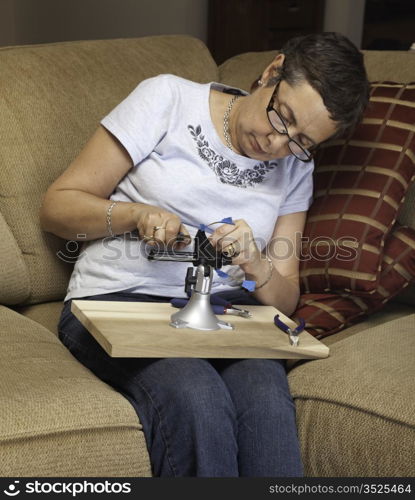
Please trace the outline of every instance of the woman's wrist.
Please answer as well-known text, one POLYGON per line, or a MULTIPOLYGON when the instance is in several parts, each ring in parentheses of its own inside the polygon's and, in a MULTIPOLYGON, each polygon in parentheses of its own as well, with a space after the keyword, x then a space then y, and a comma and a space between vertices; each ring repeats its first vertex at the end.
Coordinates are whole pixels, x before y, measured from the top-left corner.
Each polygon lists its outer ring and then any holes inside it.
POLYGON ((143 204, 130 202, 121 202, 109 200, 107 204, 106 215, 106 230, 107 236, 112 237, 137 230, 138 213, 143 210, 143 204))
POLYGON ((249 265, 241 266, 245 273, 246 280, 251 280, 256 282, 255 291, 263 287, 271 281, 273 274, 274 270, 274 266, 272 261, 269 257, 262 255, 261 258, 254 263, 250 263, 249 265))
POLYGON ((256 283, 255 290, 256 291, 268 284, 271 280, 273 275, 274 267, 272 260, 268 257, 265 257, 268 263, 268 273, 266 277, 263 281, 259 282, 256 283))
POLYGON ((108 206, 106 214, 106 224, 107 232, 110 237, 114 237, 117 235, 113 232, 112 223, 112 212, 113 208, 117 205, 118 202, 114 201, 112 201, 108 206))

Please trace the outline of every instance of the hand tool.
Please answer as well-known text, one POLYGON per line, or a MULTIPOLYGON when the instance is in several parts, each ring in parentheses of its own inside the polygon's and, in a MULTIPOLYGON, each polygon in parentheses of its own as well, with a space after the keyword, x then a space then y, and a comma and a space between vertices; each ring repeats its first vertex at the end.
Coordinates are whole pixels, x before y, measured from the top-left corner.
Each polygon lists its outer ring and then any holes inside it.
POLYGON ((305 324, 304 319, 300 318, 300 324, 294 329, 285 324, 280 318, 278 314, 274 318, 274 322, 277 327, 289 335, 291 345, 297 347, 299 344, 299 333, 304 330, 305 324))

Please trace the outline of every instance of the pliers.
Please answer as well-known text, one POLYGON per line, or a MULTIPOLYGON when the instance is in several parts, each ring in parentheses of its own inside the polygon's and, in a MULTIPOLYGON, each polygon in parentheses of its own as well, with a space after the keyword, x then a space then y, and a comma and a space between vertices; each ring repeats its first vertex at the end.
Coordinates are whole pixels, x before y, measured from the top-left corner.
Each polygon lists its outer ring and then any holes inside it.
POLYGON ((279 318, 278 313, 274 318, 274 322, 277 327, 289 335, 291 345, 297 347, 299 343, 299 333, 304 330, 305 324, 305 320, 300 317, 300 324, 296 328, 292 329, 282 321, 279 318))
MULTIPOLYGON (((210 301, 212 305, 213 312, 216 314, 226 314, 244 317, 247 318, 252 317, 252 313, 248 310, 239 308, 234 306, 224 299, 214 295, 210 295, 210 301)), ((170 302, 173 306, 177 308, 184 308, 190 299, 184 298, 173 298, 170 302)))

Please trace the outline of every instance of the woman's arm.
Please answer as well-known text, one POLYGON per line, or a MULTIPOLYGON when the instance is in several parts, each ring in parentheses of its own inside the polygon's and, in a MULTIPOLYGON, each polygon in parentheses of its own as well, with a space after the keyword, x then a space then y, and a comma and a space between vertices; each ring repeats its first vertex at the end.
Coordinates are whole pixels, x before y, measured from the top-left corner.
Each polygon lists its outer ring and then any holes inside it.
MULTIPOLYGON (((40 213, 41 225, 43 229, 66 239, 77 240, 79 234, 87 235, 82 239, 90 240, 108 235, 106 224, 106 212, 110 203, 108 199, 118 183, 127 173, 132 166, 131 158, 121 144, 105 129, 100 126, 78 156, 56 181, 49 188, 44 197, 40 213)), ((131 204, 126 203, 114 210, 112 220, 113 231, 122 232, 131 230, 135 228, 131 204)))
MULTIPOLYGON (((265 305, 272 305, 288 316, 293 313, 297 305, 300 293, 299 284, 299 261, 301 250, 301 238, 304 228, 307 212, 298 212, 281 216, 277 220, 272 238, 266 249, 265 253, 271 260, 274 267, 270 281, 258 290, 254 292, 254 296, 265 305)), ((249 274, 249 268, 245 270, 247 279, 254 279, 259 285, 269 278, 270 266, 268 260, 262 258, 259 264, 249 274)))
POLYGON ((255 298, 265 305, 271 305, 277 308, 286 315, 290 315, 295 310, 299 297, 299 260, 301 245, 301 238, 306 218, 306 212, 299 212, 280 216, 277 220, 271 240, 264 252, 260 252, 253 237, 251 227, 243 220, 236 220, 234 225, 225 224, 221 226, 211 235, 210 240, 213 245, 226 252, 231 243, 238 254, 232 259, 232 263, 241 267, 245 273, 246 279, 256 281, 258 288, 254 293, 255 298))
MULTIPOLYGON (((44 197, 40 213, 41 226, 44 230, 69 240, 91 240, 109 236, 106 218, 108 209, 111 203, 108 199, 119 183, 132 167, 132 160, 125 149, 116 138, 101 125, 78 156, 67 169, 49 188, 44 197)), ((114 234, 120 234, 138 229, 141 236, 151 236, 153 226, 162 226, 168 228, 159 235, 167 242, 173 240, 179 231, 188 234, 177 216, 157 207, 140 203, 132 203, 122 202, 113 207, 111 215, 111 227, 114 234)))

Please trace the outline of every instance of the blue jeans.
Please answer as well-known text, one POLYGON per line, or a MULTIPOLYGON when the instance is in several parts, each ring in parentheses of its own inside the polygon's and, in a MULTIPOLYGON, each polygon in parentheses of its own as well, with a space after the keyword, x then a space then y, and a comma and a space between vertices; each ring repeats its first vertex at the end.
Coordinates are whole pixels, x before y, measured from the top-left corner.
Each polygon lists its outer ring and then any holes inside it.
MULTIPOLYGON (((70 311, 70 300, 64 306, 59 324, 59 337, 74 356, 97 376, 127 398, 133 406, 142 424, 154 476, 234 477, 239 476, 285 477, 302 476, 303 472, 296 429, 295 408, 289 391, 284 360, 237 359, 155 358, 112 358, 107 354, 70 311)), ((154 301, 167 302, 170 298, 118 292, 84 298, 90 300, 133 301, 154 301)), ((258 303, 245 293, 220 293, 234 303, 258 303)))

